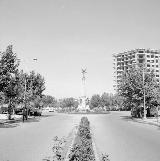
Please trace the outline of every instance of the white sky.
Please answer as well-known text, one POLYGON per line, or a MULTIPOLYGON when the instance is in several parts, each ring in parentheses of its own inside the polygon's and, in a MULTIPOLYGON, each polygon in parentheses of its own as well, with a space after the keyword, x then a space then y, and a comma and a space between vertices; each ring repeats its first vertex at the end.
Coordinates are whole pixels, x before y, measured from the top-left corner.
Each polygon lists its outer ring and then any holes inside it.
POLYGON ((29 70, 33 69, 40 73, 45 77, 46 83, 46 89, 45 93, 52 95, 58 98, 71 96, 76 97, 81 96, 81 67, 87 68, 87 92, 89 96, 99 93, 100 94, 104 92, 113 92, 113 61, 112 54, 137 48, 147 48, 160 49, 160 0, 0 0, 0 51, 5 50, 6 46, 13 43, 14 50, 22 61, 21 66, 29 71, 29 70), (37 62, 32 61, 33 58, 38 58, 37 62))

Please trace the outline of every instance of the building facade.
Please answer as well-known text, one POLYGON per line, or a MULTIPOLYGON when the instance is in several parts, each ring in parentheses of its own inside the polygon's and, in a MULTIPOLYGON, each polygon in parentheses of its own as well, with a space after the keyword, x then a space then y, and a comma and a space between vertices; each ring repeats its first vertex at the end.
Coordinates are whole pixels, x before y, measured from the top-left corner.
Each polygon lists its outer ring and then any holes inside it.
POLYGON ((130 67, 134 66, 133 65, 137 66, 142 65, 149 71, 153 70, 155 74, 155 76, 157 80, 158 83, 160 79, 160 50, 142 49, 136 49, 134 50, 133 50, 121 53, 115 54, 113 55, 114 59, 114 82, 115 80, 114 89, 116 90, 121 80, 122 76, 123 73, 129 71, 130 67))

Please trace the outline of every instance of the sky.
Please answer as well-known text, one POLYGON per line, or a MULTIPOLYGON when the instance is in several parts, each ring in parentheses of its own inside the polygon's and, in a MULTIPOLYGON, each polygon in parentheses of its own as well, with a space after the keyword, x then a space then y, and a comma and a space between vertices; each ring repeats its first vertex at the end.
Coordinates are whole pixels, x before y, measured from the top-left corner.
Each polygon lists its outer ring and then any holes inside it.
POLYGON ((34 70, 44 76, 46 84, 46 89, 43 93, 51 95, 57 98, 70 97, 79 97, 82 93, 82 77, 81 68, 87 68, 86 81, 86 88, 87 96, 91 97, 94 94, 102 94, 103 92, 114 93, 113 85, 114 83, 113 57, 112 55, 117 53, 138 48, 143 48, 160 49, 160 0, 0 0, 0 51, 4 51, 8 45, 12 44, 14 51, 21 60, 20 67, 28 72, 34 70), (32 61, 35 57, 38 61, 32 61))

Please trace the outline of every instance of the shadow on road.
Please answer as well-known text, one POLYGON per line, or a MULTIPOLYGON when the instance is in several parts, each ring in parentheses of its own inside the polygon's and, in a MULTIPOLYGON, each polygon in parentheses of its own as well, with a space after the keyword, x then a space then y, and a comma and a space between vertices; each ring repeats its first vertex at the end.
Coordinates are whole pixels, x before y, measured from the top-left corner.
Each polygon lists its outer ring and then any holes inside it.
POLYGON ((18 126, 20 125, 16 123, 12 124, 14 123, 0 123, 0 128, 13 128, 18 126))
POLYGON ((121 119, 127 121, 134 121, 134 119, 130 116, 120 116, 121 119))
POLYGON ((24 121, 24 122, 23 121, 22 119, 16 120, 8 120, 4 122, 1 122, 0 124, 0 128, 13 128, 19 126, 20 126, 20 124, 21 122, 26 123, 40 122, 38 121, 40 121, 40 117, 35 117, 33 118, 29 118, 29 119, 24 121))
POLYGON ((40 117, 44 118, 48 117, 52 117, 56 115, 51 114, 53 115, 41 115, 40 117))
POLYGON ((135 118, 134 118, 130 116, 120 116, 121 119, 125 121, 129 121, 141 123, 148 125, 157 126, 159 131, 160 129, 160 123, 159 125, 155 123, 151 122, 144 121, 143 119, 137 118, 139 119, 135 118))

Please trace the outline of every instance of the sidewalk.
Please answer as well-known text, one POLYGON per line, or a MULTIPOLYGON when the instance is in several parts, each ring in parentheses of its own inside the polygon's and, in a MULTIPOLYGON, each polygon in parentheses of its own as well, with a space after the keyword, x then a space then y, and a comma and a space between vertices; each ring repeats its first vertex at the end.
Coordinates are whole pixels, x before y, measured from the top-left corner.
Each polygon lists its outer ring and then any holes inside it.
POLYGON ((159 117, 157 122, 157 118, 153 117, 155 118, 148 118, 144 119, 138 118, 132 118, 133 120, 137 122, 146 124, 150 125, 159 126, 160 128, 160 117, 159 117))
POLYGON ((15 121, 13 122, 22 120, 22 115, 12 115, 11 118, 13 119, 9 120, 8 119, 8 114, 0 114, 0 124, 9 123, 13 123, 11 122, 15 121))
POLYGON ((146 119, 140 118, 135 118, 131 116, 130 111, 112 111, 112 113, 118 113, 122 114, 122 116, 126 117, 127 116, 129 120, 135 121, 136 122, 145 124, 152 125, 159 127, 160 127, 160 117, 159 115, 158 121, 157 123, 157 118, 153 117, 147 117, 146 119))

